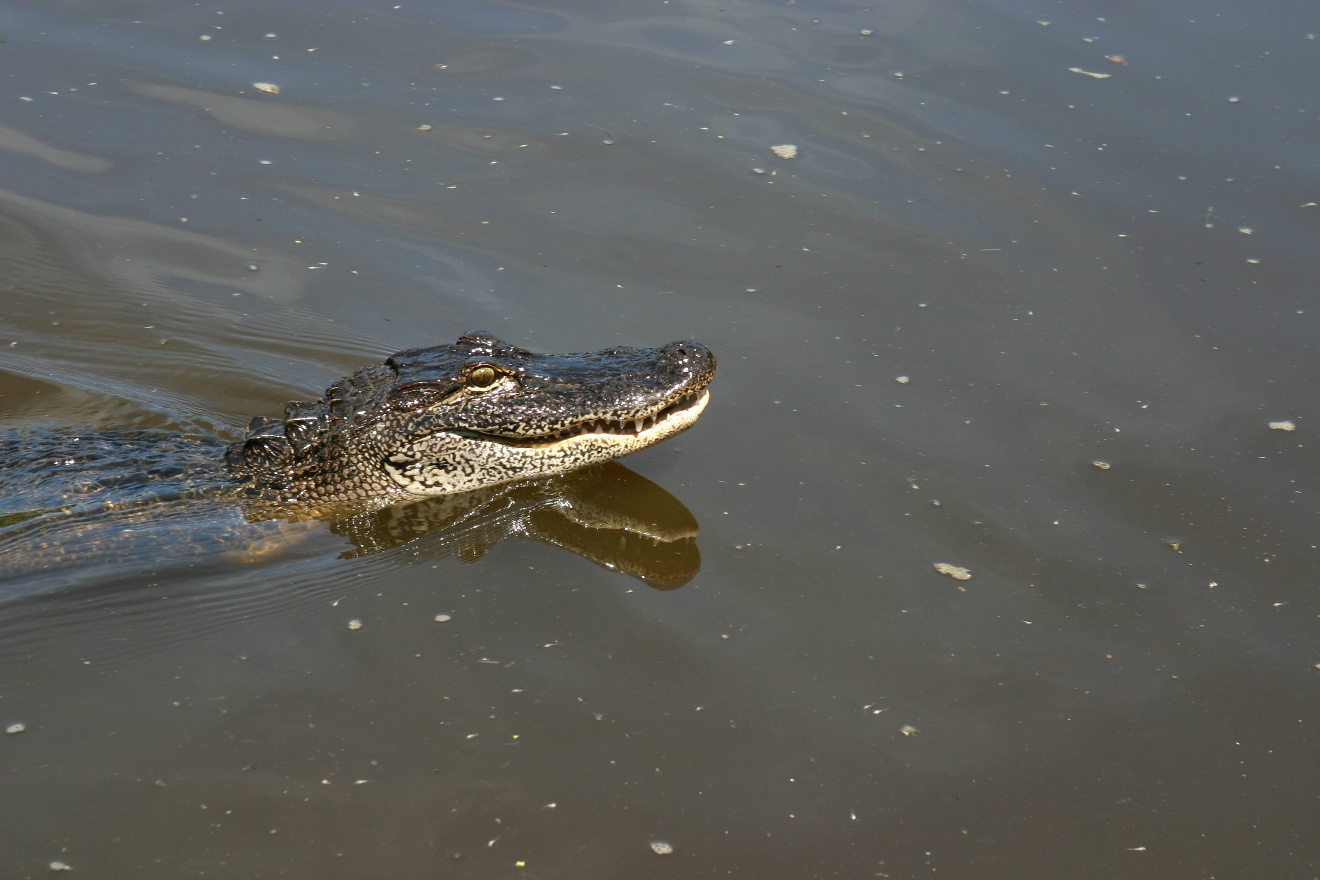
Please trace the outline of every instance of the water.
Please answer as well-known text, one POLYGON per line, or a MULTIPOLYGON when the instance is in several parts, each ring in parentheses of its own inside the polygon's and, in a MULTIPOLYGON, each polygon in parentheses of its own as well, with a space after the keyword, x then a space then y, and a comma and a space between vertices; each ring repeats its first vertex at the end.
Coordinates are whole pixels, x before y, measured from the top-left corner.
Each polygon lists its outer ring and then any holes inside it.
POLYGON ((7 86, 0 102, 0 414, 4 424, 234 434, 243 424, 391 352, 483 327, 537 351, 697 338, 721 358, 711 405, 694 431, 627 461, 699 522, 700 573, 664 591, 543 541, 419 539, 363 549, 341 530, 313 526, 303 542, 245 558, 182 554, 131 569, 106 564, 9 584, 0 612, 0 724, 27 727, 0 739, 4 875, 44 877, 55 860, 93 877, 1209 877, 1320 876, 1315 830, 1317 609, 1314 248, 1320 197, 1314 143, 1320 22, 1306 4, 1030 2, 910 3, 311 4, 11 3, 0 13, 7 86), (968 567, 967 582, 937 574, 936 562, 968 567))

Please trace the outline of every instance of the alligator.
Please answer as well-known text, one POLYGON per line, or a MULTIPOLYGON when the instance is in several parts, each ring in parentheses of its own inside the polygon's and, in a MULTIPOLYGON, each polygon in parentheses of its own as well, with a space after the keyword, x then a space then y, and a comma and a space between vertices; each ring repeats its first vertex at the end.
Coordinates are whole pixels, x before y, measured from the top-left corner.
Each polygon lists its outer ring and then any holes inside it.
MULTIPOLYGON (((136 533, 155 505, 201 500, 239 505, 246 522, 324 520, 360 532, 363 515, 442 496, 451 499, 435 517, 453 520, 455 511, 490 509, 496 499, 518 497, 498 490, 503 486, 542 480, 544 486, 532 507, 546 507, 557 475, 599 464, 653 445, 690 427, 705 408, 716 365, 713 355, 697 342, 676 342, 657 348, 619 347, 586 353, 541 356, 476 330, 450 344, 405 350, 332 384, 319 400, 288 402, 281 418, 254 417, 242 438, 228 444, 218 438, 185 436, 154 430, 80 434, 43 429, 5 433, 0 465, 0 564, 4 572, 23 556, 28 564, 77 557, 78 529, 49 526, 78 517, 112 520, 123 535, 136 533)), ((175 533, 187 536, 196 527, 180 516, 175 533)))
POLYGON ((660 348, 617 347, 583 354, 539 355, 512 345, 484 332, 474 330, 452 344, 401 351, 334 384, 315 402, 290 401, 282 418, 254 417, 245 438, 230 445, 224 458, 230 469, 258 494, 290 503, 386 505, 560 473, 617 458, 653 445, 690 427, 706 406, 717 362, 707 348, 692 342, 674 342, 660 348))

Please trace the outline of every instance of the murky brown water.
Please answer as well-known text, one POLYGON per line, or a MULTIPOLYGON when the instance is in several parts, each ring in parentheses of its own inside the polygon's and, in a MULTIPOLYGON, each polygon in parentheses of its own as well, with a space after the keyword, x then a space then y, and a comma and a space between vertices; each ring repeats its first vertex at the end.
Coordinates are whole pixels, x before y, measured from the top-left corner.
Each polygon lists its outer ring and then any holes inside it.
POLYGON ((538 351, 698 338, 721 358, 711 406, 695 430, 627 463, 699 522, 700 572, 678 589, 652 589, 564 539, 503 540, 500 523, 462 538, 418 524, 377 524, 399 540, 341 526, 243 557, 186 550, 28 574, 0 584, 0 726, 26 725, 0 739, 0 874, 45 877, 57 861, 84 877, 830 877, 1207 878, 1320 876, 1316 687, 1320 683, 1314 277, 1320 194, 1315 155, 1320 19, 1305 3, 758 2, 169 4, 158 2, 10 2, 0 12, 0 425, 183 430, 232 437, 239 426, 392 351, 483 327, 538 351), (967 582, 937 574, 941 561, 971 569, 967 582))

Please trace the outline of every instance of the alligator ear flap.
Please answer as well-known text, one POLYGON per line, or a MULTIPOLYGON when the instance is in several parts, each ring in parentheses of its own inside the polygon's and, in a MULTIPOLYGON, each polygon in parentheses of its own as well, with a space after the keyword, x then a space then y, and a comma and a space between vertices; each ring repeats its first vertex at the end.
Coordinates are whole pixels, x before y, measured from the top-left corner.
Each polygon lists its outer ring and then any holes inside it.
POLYGON ((407 385, 396 386, 389 392, 389 404, 397 410, 408 411, 420 410, 438 404, 461 388, 461 383, 454 379, 449 380, 420 382, 407 385))

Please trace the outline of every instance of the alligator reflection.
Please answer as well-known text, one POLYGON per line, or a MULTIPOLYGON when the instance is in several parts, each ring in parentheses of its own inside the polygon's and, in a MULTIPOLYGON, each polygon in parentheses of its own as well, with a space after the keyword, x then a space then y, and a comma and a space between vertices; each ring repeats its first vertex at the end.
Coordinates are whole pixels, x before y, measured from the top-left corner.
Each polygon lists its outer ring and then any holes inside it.
POLYGON ((674 589, 687 583, 700 569, 700 555, 696 543, 698 524, 686 507, 669 492, 615 461, 552 478, 443 497, 351 516, 330 523, 331 530, 348 538, 355 547, 347 556, 369 555, 415 541, 414 552, 424 556, 454 556, 465 563, 475 561, 497 542, 512 537, 536 540, 566 549, 607 569, 626 573, 657 589, 674 589))

